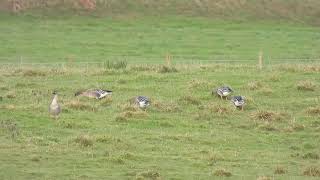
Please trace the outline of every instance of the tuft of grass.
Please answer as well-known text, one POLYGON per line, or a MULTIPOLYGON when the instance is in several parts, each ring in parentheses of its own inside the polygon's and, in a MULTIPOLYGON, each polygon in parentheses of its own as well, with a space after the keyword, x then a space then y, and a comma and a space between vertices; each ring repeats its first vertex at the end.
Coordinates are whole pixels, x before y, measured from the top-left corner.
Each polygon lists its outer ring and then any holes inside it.
POLYGON ((305 126, 303 124, 299 124, 295 123, 293 124, 291 124, 290 128, 294 131, 301 131, 305 129, 305 126))
POLYGON ((155 66, 147 65, 132 65, 134 66, 130 66, 130 70, 137 72, 151 71, 155 71, 156 69, 156 67, 155 66))
POLYGON ((92 138, 88 135, 81 135, 79 136, 74 139, 74 141, 80 145, 80 146, 84 147, 88 147, 93 146, 94 142, 94 139, 92 138))
POLYGON ((254 82, 250 82, 247 84, 247 88, 250 90, 257 90, 262 88, 263 87, 264 87, 263 83, 259 81, 252 81, 254 82))
POLYGON ((12 119, 8 119, 4 120, 1 120, 0 123, 0 129, 2 129, 6 131, 10 136, 11 138, 15 138, 20 134, 20 130, 17 124, 16 120, 12 119))
POLYGON ((274 171, 274 174, 280 174, 278 175, 282 174, 286 174, 287 172, 286 168, 282 166, 277 166, 274 171))
POLYGON ((107 97, 101 100, 100 103, 101 106, 110 106, 112 103, 113 102, 112 97, 108 96, 110 97, 107 97))
POLYGON ((215 171, 214 174, 215 176, 224 177, 231 177, 232 175, 232 173, 227 171, 228 170, 223 169, 219 169, 215 171))
POLYGON ((16 98, 16 93, 13 91, 11 91, 7 93, 5 97, 11 99, 16 98))
POLYGON ((138 180, 149 179, 153 180, 157 180, 161 179, 161 176, 159 172, 152 170, 146 170, 148 171, 141 172, 136 174, 136 179, 138 180))
POLYGON ((215 86, 208 81, 196 79, 194 79, 189 82, 188 83, 188 89, 192 90, 197 89, 195 90, 202 89, 210 89, 210 87, 215 86))
POLYGON ((269 131, 278 131, 278 130, 274 125, 270 123, 265 123, 267 124, 260 125, 258 128, 262 130, 269 131))
POLYGON ((123 115, 125 114, 119 114, 115 117, 115 121, 120 122, 128 122, 128 118, 123 115))
POLYGON ((133 112, 141 110, 136 106, 134 104, 134 99, 136 98, 133 98, 129 100, 130 102, 131 103, 122 104, 119 106, 117 107, 121 109, 121 111, 135 111, 133 112))
POLYGON ((41 159, 41 157, 36 155, 32 156, 30 160, 35 162, 39 162, 41 159))
POLYGON ((198 99, 194 97, 189 95, 190 96, 184 96, 179 99, 179 103, 180 101, 181 103, 186 105, 187 104, 196 105, 200 105, 201 103, 202 102, 198 99))
POLYGON ((138 110, 140 111, 125 111, 121 113, 121 117, 122 116, 126 118, 143 118, 148 117, 148 115, 146 111, 138 110))
POLYGON ((313 81, 307 80, 302 80, 304 81, 299 81, 296 86, 298 90, 307 91, 315 91, 316 87, 316 85, 313 81))
POLYGON ((212 104, 207 107, 210 111, 218 114, 221 115, 229 114, 231 112, 229 107, 225 106, 227 105, 216 104, 212 104))
POLYGON ((9 110, 15 110, 16 108, 16 106, 11 104, 7 104, 9 105, 4 105, 0 106, 0 109, 9 110))
POLYGON ((259 180, 272 180, 275 179, 268 176, 260 176, 256 179, 259 180))
POLYGON ((105 61, 104 64, 104 69, 106 70, 113 69, 117 69, 115 70, 120 69, 126 69, 127 67, 127 61, 119 60, 121 61, 105 61))
POLYGON ((252 118, 256 120, 264 121, 269 122, 280 121, 285 119, 289 116, 287 115, 289 114, 276 112, 272 111, 268 111, 264 110, 263 111, 259 110, 259 111, 254 112, 250 114, 251 118, 252 118))
POLYGON ((22 75, 25 76, 29 77, 38 76, 46 76, 46 73, 42 71, 33 69, 30 69, 26 70, 22 70, 22 75))
POLYGON ((318 115, 319 117, 320 113, 320 106, 316 106, 318 107, 311 107, 307 108, 306 113, 310 115, 318 115))
POLYGON ((170 66, 168 66, 163 65, 159 67, 157 71, 159 73, 175 73, 179 71, 174 67, 172 66, 168 67, 170 66))
POLYGON ((274 92, 273 91, 271 88, 267 87, 264 87, 260 89, 260 93, 262 93, 264 95, 270 95, 274 92))
POLYGON ((81 110, 90 111, 94 111, 92 112, 96 111, 96 108, 91 105, 83 103, 83 102, 75 100, 73 100, 69 102, 65 105, 69 108, 76 110, 81 110))
POLYGON ((278 74, 274 74, 270 76, 269 79, 270 81, 275 82, 279 82, 280 80, 280 76, 278 74))
POLYGON ((307 168, 303 171, 303 175, 308 176, 316 177, 320 177, 320 168, 315 166, 311 166, 307 168))
POLYGON ((311 152, 304 154, 302 157, 302 158, 307 159, 313 159, 317 160, 320 159, 320 156, 316 153, 311 152))
POLYGON ((219 161, 225 160, 223 159, 225 158, 221 155, 217 153, 213 152, 209 152, 208 157, 208 165, 213 165, 217 163, 219 161))
POLYGON ((211 113, 207 111, 200 111, 202 112, 197 112, 197 114, 194 119, 197 120, 207 120, 208 121, 212 119, 213 117, 212 113, 211 113))
POLYGON ((153 101, 153 107, 155 107, 158 111, 163 112, 177 112, 181 111, 181 110, 178 104, 177 104, 173 102, 164 102, 166 103, 158 101, 153 101))

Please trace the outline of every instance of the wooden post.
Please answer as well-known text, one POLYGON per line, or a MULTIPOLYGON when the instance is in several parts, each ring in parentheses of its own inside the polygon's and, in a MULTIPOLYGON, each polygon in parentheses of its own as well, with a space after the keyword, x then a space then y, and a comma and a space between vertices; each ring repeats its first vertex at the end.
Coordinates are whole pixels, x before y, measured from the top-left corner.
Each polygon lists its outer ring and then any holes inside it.
POLYGON ((262 70, 263 66, 263 53, 261 50, 259 53, 258 64, 259 70, 262 70))

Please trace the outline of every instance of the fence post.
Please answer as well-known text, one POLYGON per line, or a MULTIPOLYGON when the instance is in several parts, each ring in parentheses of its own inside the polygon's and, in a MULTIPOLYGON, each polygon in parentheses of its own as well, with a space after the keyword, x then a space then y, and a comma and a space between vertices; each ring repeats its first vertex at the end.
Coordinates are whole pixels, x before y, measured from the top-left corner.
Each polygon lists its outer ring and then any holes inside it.
POLYGON ((262 50, 259 52, 258 63, 259 70, 262 70, 263 66, 263 51, 262 50))
POLYGON ((165 58, 166 64, 167 66, 171 66, 171 56, 168 52, 166 55, 166 60, 165 58))
POLYGON ((23 58, 24 57, 20 56, 20 64, 19 62, 20 66, 20 70, 22 68, 23 58))

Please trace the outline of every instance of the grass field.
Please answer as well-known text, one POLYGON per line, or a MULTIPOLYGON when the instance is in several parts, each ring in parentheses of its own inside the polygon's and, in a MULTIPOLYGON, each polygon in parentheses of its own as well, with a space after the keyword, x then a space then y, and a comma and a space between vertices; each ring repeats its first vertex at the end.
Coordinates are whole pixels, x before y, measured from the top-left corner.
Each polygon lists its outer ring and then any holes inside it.
POLYGON ((299 24, 285 21, 233 20, 227 20, 214 18, 173 16, 132 16, 118 17, 68 16, 38 16, 27 14, 16 16, 5 14, 0 14, 0 38, 1 44, 0 55, 0 62, 45 62, 90 61, 101 62, 108 60, 127 60, 131 63, 162 62, 166 54, 171 54, 175 60, 183 61, 194 60, 219 60, 223 59, 256 61, 259 51, 262 50, 266 59, 274 58, 279 59, 319 58, 320 40, 320 32, 318 27, 305 24, 299 24))
POLYGON ((7 179, 191 179, 212 179, 230 177, 227 179, 318 179, 320 175, 319 151, 320 147, 320 113, 319 98, 320 80, 319 75, 320 69, 319 65, 286 65, 270 66, 259 72, 255 66, 225 65, 181 65, 173 67, 154 65, 132 65, 115 68, 109 67, 78 67, 73 64, 69 64, 63 67, 13 67, 1 66, 0 73, 0 179, 7 179), (235 110, 230 102, 211 95, 211 89, 224 84, 230 85, 235 91, 235 95, 239 94, 246 96, 248 103, 244 111, 235 110), (114 90, 112 97, 100 101, 73 97, 76 90, 96 87, 114 90), (53 89, 60 93, 59 99, 63 109, 60 119, 56 121, 48 117, 48 107, 53 89), (137 95, 146 95, 152 98, 152 106, 145 112, 128 106, 128 100, 137 95))
MULTIPOLYGON (((311 0, 307 2, 279 0, 268 1, 218 0, 214 1, 190 0, 178 1, 132 0, 100 1, 95 12, 77 11, 64 5, 65 1, 72 6, 72 0, 41 1, 42 4, 60 2, 57 6, 48 7, 36 6, 15 14, 0 12, 0 179, 243 179, 247 180, 292 179, 320 179, 320 62, 319 1, 311 0), (229 100, 223 100, 211 94, 212 89, 222 85, 229 85, 235 90, 234 95, 246 96, 247 105, 243 111, 236 110, 229 100), (74 97, 76 91, 90 88, 99 88, 113 90, 112 97, 100 100, 74 97), (54 90, 58 90, 62 113, 57 121, 49 117, 48 108, 54 90), (145 111, 134 108, 128 103, 131 98, 138 95, 151 97, 151 106, 145 111), (263 54, 263 67, 260 71, 256 66, 261 50, 263 54)), ((8 11, 7 2, 1 1, 0 11, 8 11)))

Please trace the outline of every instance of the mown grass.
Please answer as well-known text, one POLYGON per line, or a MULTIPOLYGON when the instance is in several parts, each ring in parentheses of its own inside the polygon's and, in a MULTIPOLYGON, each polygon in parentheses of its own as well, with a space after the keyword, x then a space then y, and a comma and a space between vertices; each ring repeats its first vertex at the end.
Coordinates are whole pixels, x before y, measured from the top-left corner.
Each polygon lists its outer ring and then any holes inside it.
MULTIPOLYGON (((0 95, 2 99, 0 103, 0 179, 104 179, 213 179, 217 178, 246 179, 317 179, 319 175, 320 138, 319 134, 320 126, 318 109, 319 103, 319 72, 302 65, 285 69, 281 66, 271 66, 259 72, 255 66, 219 65, 205 65, 173 66, 176 72, 166 73, 155 70, 162 66, 148 65, 129 65, 123 69, 116 69, 106 72, 105 67, 90 66, 86 67, 12 67, 0 66, 0 95), (211 94, 211 90, 222 84, 229 84, 234 90, 236 95, 247 96, 248 103, 243 112, 236 110, 228 100, 223 100, 211 94), (101 100, 78 98, 73 95, 78 89, 103 88, 113 90, 112 98, 101 100), (59 92, 59 101, 63 110, 57 122, 49 117, 48 109, 53 89, 59 92), (130 99, 138 95, 145 95, 151 98, 151 106, 145 112, 130 105, 130 99), (311 80, 316 88, 312 91, 297 89, 297 82, 311 80), (272 90, 271 94, 260 93, 261 89, 266 87, 272 90)), ((314 63, 312 67, 319 67, 314 63)))
MULTIPOLYGON (((125 59, 130 63, 159 63, 165 60, 166 55, 170 55, 173 62, 190 62, 202 60, 230 60, 256 63, 259 52, 263 51, 265 63, 277 63, 281 59, 302 59, 319 57, 319 42, 320 36, 318 27, 295 23, 272 21, 248 20, 237 20, 202 17, 192 17, 164 15, 160 16, 145 16, 103 17, 68 15, 52 16, 35 16, 31 13, 15 15, 0 13, 0 41, 2 42, 0 62, 60 62, 71 63, 76 61, 95 62, 105 62, 105 67, 120 68, 126 64, 109 63, 125 59), (270 62, 270 57, 275 60, 270 62)), ((25 72, 30 76, 34 72, 25 72)))

